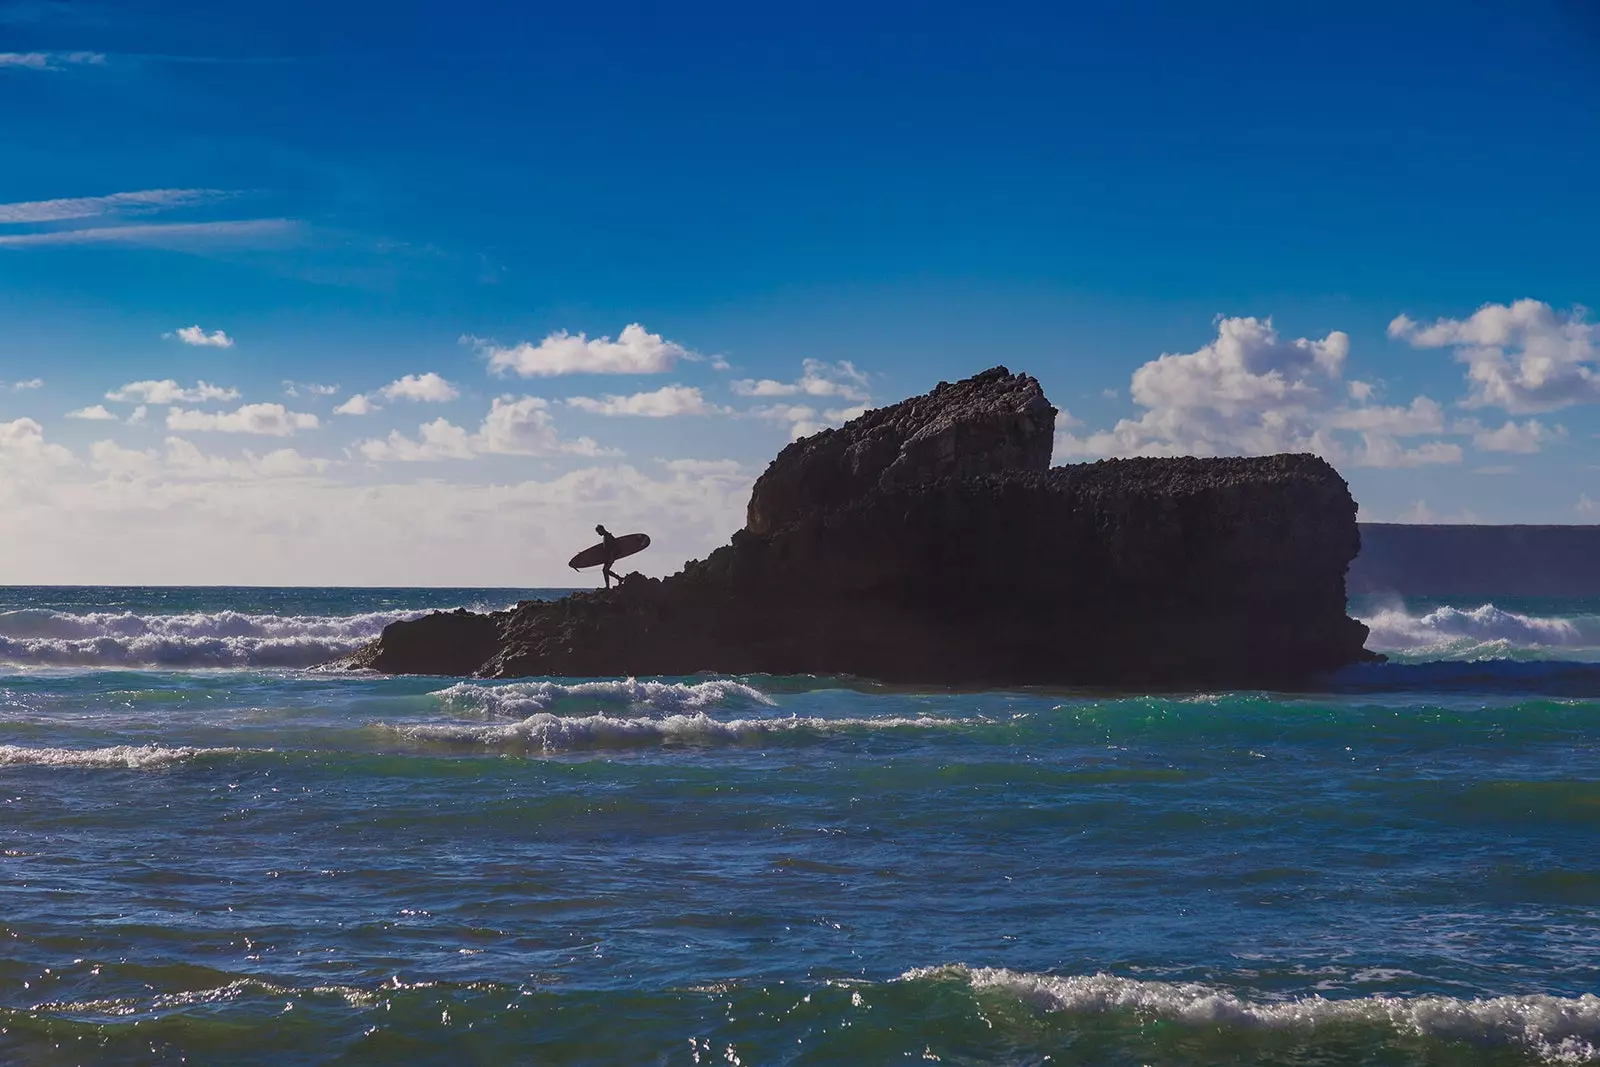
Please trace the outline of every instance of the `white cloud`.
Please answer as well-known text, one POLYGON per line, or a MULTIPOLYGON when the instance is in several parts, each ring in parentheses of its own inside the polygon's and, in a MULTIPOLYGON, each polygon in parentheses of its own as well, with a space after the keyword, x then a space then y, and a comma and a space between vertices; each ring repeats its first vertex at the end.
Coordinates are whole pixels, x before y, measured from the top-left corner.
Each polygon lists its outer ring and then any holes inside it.
POLYGON ((1257 455, 1284 452, 1314 452, 1334 462, 1358 466, 1397 467, 1459 462, 1461 447, 1440 440, 1404 447, 1399 438, 1447 433, 1440 404, 1421 396, 1405 406, 1351 405, 1346 398, 1370 399, 1374 391, 1364 383, 1348 383, 1342 378, 1349 351, 1348 335, 1335 330, 1320 340, 1280 338, 1270 319, 1218 317, 1216 339, 1192 353, 1166 354, 1139 367, 1131 377, 1131 397, 1146 412, 1138 419, 1122 419, 1111 429, 1079 435, 1066 428, 1057 431, 1057 459, 1116 456, 1257 455))
POLYGON ((407 375, 387 385, 380 392, 389 400, 401 399, 423 402, 445 402, 456 399, 460 395, 456 387, 435 372, 429 372, 421 375, 407 375))
POLYGON ((0 69, 5 67, 36 70, 58 70, 65 66, 94 65, 103 65, 107 59, 103 53, 83 51, 71 52, 32 52, 26 53, 6 52, 0 53, 0 69))
POLYGON ((334 414, 361 416, 366 415, 381 409, 378 405, 373 404, 369 397, 363 394, 355 394, 333 409, 334 414))
POLYGON ((495 398, 476 435, 441 418, 419 427, 419 438, 413 439, 398 431, 392 431, 387 438, 358 442, 355 448, 363 457, 375 462, 397 461, 413 462, 449 459, 470 459, 479 454, 498 454, 540 456, 568 455, 599 456, 613 454, 586 436, 569 441, 561 438, 549 413, 549 402, 543 398, 528 396, 517 398, 504 396, 495 398))
POLYGON ((362 456, 374 462, 400 461, 405 462, 432 461, 447 459, 471 459, 474 455, 470 437, 466 430, 441 417, 419 427, 419 439, 413 440, 397 430, 391 432, 386 439, 374 439, 358 443, 356 447, 362 456))
POLYGON ((1586 493, 1582 493, 1574 509, 1581 514, 1589 516, 1600 515, 1600 502, 1589 497, 1586 493))
POLYGON ((1540 300, 1522 299, 1509 305, 1486 304, 1466 320, 1440 318, 1427 327, 1401 314, 1388 326, 1389 335, 1420 348, 1452 348, 1457 359, 1466 364, 1469 393, 1465 403, 1473 407, 1497 406, 1515 414, 1545 412, 1585 402, 1600 402, 1600 340, 1581 307, 1562 315, 1540 300))
POLYGON ((43 378, 35 378, 13 383, 12 388, 15 391, 23 391, 41 388, 45 384, 43 378))
POLYGON ((175 336, 187 345, 195 346, 228 348, 234 346, 234 340, 220 329, 208 334, 198 325, 193 325, 175 330, 175 336))
POLYGON ((211 401, 226 401, 238 399, 240 395, 237 389, 215 386, 200 380, 193 388, 186 389, 172 379, 158 381, 150 380, 129 383, 106 394, 106 399, 118 402, 153 404, 199 403, 211 401))
POLYGON ((42 223, 110 215, 151 212, 210 203, 235 195, 222 190, 206 189, 156 189, 95 196, 0 204, 0 224, 42 223))
POLYGON ((833 363, 807 358, 802 365, 802 376, 795 381, 785 382, 769 379, 754 380, 748 379, 732 381, 730 387, 736 395, 761 398, 795 396, 824 397, 836 397, 861 404, 870 400, 868 376, 848 361, 833 363))
POLYGON ((66 417, 77 419, 95 421, 115 421, 120 417, 102 405, 98 404, 69 412, 66 417))
POLYGON ((694 358, 683 346, 651 333, 637 323, 624 327, 615 342, 608 337, 589 338, 583 333, 573 335, 563 331, 553 332, 537 345, 525 341, 509 348, 466 335, 461 343, 470 344, 486 356, 490 372, 501 375, 513 373, 526 378, 573 374, 649 374, 669 372, 679 359, 694 358))
POLYGON ((744 464, 732 459, 709 460, 682 458, 684 459, 661 459, 657 461, 664 467, 673 472, 692 476, 745 477, 748 472, 744 464))
POLYGON ((1549 428, 1536 419, 1519 424, 1511 419, 1494 431, 1474 428, 1473 443, 1479 450, 1486 451, 1521 453, 1535 453, 1552 440, 1567 436, 1565 428, 1560 426, 1549 428))
POLYGON ((146 421, 148 413, 148 407, 142 404, 135 407, 125 422, 129 425, 138 425, 142 424, 146 421))
POLYGON ((280 245, 288 237, 300 230, 300 223, 290 219, 267 219, 182 223, 153 223, 0 235, 0 246, 14 247, 48 245, 91 244, 140 244, 159 248, 186 249, 201 245, 229 244, 254 247, 280 245))
POLYGON ((69 449, 46 442, 42 426, 34 419, 24 417, 7 422, 0 422, 0 464, 7 468, 43 468, 69 466, 76 462, 69 449))
POLYGON ((541 398, 525 396, 517 400, 507 396, 495 398, 490 411, 486 416, 475 439, 475 446, 481 451, 489 453, 536 455, 570 454, 592 456, 611 454, 587 436, 568 441, 560 438, 548 413, 548 402, 541 398))
POLYGON ((153 477, 212 480, 219 479, 258 479, 303 477, 321 473, 332 465, 329 460, 308 458, 290 447, 260 454, 245 449, 238 459, 206 453, 187 439, 170 437, 165 440, 165 451, 126 449, 109 440, 96 441, 90 447, 90 467, 105 474, 127 477, 153 477))
POLYGON ((240 433, 275 436, 292 436, 297 430, 318 428, 320 422, 315 414, 289 412, 283 405, 275 403, 244 404, 233 412, 214 413, 178 408, 169 409, 166 420, 167 429, 177 430, 240 433))
POLYGON ((281 384, 285 395, 297 399, 303 392, 312 396, 330 396, 336 394, 339 390, 338 384, 328 385, 313 383, 301 383, 290 380, 283 380, 281 384))
POLYGON ((608 395, 602 398, 580 397, 568 398, 565 403, 582 411, 607 416, 668 417, 687 415, 707 415, 720 413, 722 409, 708 403, 704 398, 699 388, 674 385, 647 392, 636 393, 628 396, 608 395))

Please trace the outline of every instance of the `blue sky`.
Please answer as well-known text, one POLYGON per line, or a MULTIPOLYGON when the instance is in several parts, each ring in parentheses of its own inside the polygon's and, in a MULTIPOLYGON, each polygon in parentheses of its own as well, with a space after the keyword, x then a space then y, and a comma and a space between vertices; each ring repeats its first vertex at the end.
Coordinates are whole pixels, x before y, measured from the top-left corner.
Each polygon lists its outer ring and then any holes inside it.
POLYGON ((595 522, 657 536, 640 569, 666 574, 740 526, 749 481, 791 436, 998 363, 1036 374, 1062 412, 1057 463, 1110 455, 1317 450, 1336 462, 1370 520, 1600 522, 1600 338, 1583 309, 1600 297, 1595 175, 1600 172, 1600 14, 1589 4, 1318 4, 660 5, 0 2, 0 114, 8 131, 0 213, 0 581, 558 583, 595 522))

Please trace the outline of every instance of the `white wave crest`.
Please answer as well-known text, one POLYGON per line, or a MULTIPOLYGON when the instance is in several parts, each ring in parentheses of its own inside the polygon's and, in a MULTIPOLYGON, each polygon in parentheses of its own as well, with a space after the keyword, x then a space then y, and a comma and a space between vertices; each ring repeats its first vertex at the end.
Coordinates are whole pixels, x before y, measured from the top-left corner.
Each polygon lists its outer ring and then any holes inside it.
POLYGON ((1136 980, 1105 974, 1064 977, 952 965, 907 971, 900 980, 962 980, 977 990, 994 990, 1010 994, 1041 1010, 1087 1013, 1129 1011, 1188 1024, 1290 1029, 1354 1023, 1387 1025, 1401 1032, 1449 1040, 1517 1046, 1552 1062, 1585 1062, 1600 1059, 1600 998, 1590 993, 1575 997, 1532 995, 1469 999, 1429 995, 1409 997, 1382 996, 1332 1000, 1317 996, 1255 1002, 1202 984, 1136 980))
POLYGON ((235 748, 200 748, 184 746, 172 747, 157 745, 122 745, 91 749, 38 748, 6 744, 0 746, 0 766, 37 766, 143 770, 161 767, 205 756, 238 755, 242 750, 235 748))
POLYGON ((391 622, 418 617, 421 611, 374 612, 345 616, 290 616, 251 614, 230 611, 161 615, 126 613, 66 613, 40 609, 0 611, 0 661, 46 666, 306 667, 351 653, 375 637, 391 622))
POLYGON ((1571 618, 1532 616, 1504 610, 1489 602, 1473 609, 1441 607, 1420 615, 1412 615, 1402 606, 1387 606, 1362 619, 1371 632, 1366 646, 1373 651, 1409 653, 1476 654, 1489 658, 1519 650, 1600 648, 1600 620, 1590 615, 1571 618))
POLYGON ((491 725, 434 723, 411 725, 380 724, 409 740, 539 749, 550 752, 611 748, 633 748, 672 744, 724 745, 751 744, 782 736, 803 733, 818 735, 851 731, 914 728, 926 729, 952 725, 953 720, 930 717, 904 718, 761 718, 717 720, 702 712, 654 717, 615 717, 601 714, 579 717, 567 717, 541 712, 513 724, 491 725))
POLYGON ((663 712, 677 712, 738 703, 771 707, 775 702, 758 688, 732 680, 709 680, 694 684, 628 679, 566 683, 540 681, 493 685, 461 683, 432 694, 448 707, 462 707, 503 716, 524 716, 549 710, 557 701, 574 698, 592 702, 621 704, 632 709, 646 709, 663 712))

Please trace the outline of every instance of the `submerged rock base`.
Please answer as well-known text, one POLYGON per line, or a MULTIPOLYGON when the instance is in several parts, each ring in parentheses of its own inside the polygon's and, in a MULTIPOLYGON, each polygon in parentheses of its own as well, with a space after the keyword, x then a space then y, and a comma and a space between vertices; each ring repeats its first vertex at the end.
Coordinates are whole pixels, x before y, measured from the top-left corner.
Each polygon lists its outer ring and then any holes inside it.
POLYGON ((1363 658, 1366 627, 1345 616, 1345 572, 1359 548, 1354 502, 1337 471, 1317 457, 1133 459, 1048 468, 1055 413, 1034 379, 997 368, 789 445, 755 484, 746 527, 727 545, 664 581, 631 574, 617 587, 486 615, 458 612, 393 624, 347 664, 386 672, 511 677, 718 673, 849 674, 896 683, 1190 686, 1289 686, 1363 658))

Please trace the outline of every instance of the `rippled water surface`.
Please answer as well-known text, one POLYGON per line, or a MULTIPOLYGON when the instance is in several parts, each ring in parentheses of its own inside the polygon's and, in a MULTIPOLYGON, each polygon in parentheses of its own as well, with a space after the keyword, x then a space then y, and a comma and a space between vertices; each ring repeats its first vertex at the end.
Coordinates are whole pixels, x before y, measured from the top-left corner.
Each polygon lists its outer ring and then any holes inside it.
MULTIPOLYGON (((531 591, 9 591, 0 600, 0 636, 9 642, 0 693, 0 1061, 34 1063, 1067 1063, 1507 1063, 1600 1060, 1600 664, 1500 630, 1474 662, 1432 647, 1457 621, 1434 605, 1353 605, 1358 614, 1399 611, 1379 636, 1403 662, 1333 676, 1314 694, 915 691, 818 678, 571 679, 496 683, 318 674, 267 641, 359 642, 371 619, 460 604, 503 607, 531 591)), ((1501 602, 1493 610, 1531 620, 1587 619, 1590 605, 1501 602)))

